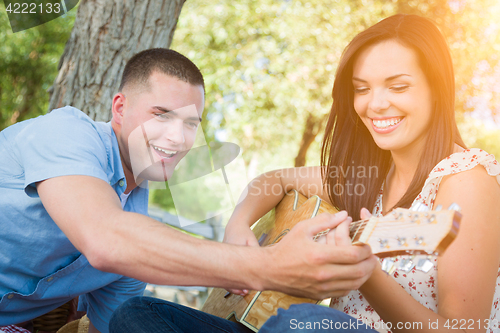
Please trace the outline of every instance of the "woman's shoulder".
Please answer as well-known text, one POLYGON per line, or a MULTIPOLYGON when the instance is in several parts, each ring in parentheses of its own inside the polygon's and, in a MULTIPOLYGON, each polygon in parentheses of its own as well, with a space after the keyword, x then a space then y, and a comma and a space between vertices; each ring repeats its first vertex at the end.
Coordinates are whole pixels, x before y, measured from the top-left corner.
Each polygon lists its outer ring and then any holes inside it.
POLYGON ((498 190, 500 182, 500 164, 496 161, 494 156, 481 149, 475 148, 465 149, 457 149, 454 153, 440 161, 432 170, 428 176, 420 193, 414 201, 422 202, 432 207, 439 189, 440 194, 444 191, 451 194, 460 194, 467 195, 463 192, 467 190, 470 195, 473 191, 476 195, 484 191, 494 191, 498 190))
POLYGON ((450 155, 440 162, 447 161, 453 161, 460 164, 469 165, 476 163, 481 163, 486 161, 499 164, 495 159, 494 155, 490 154, 484 150, 479 148, 462 148, 457 145, 455 151, 450 155))
POLYGON ((500 179, 500 165, 494 156, 481 149, 475 148, 461 150, 451 155, 447 158, 445 163, 440 163, 433 169, 438 169, 442 168, 447 171, 442 175, 441 188, 445 187, 462 193, 465 191, 479 191, 484 194, 492 194, 499 191, 500 179))

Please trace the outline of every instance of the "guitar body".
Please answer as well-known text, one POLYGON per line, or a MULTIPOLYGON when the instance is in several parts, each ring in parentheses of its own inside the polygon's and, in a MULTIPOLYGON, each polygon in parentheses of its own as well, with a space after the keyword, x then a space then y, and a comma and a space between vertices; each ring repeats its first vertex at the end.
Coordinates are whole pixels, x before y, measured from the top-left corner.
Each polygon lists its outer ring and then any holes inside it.
MULTIPOLYGON (((274 291, 251 291, 243 297, 232 293, 225 297, 228 293, 225 289, 215 288, 209 296, 203 307, 202 311, 227 319, 239 322, 252 330, 257 332, 268 318, 277 314, 278 308, 288 309, 292 304, 309 303, 317 304, 318 300, 296 297, 274 291)), ((263 217, 259 221, 254 227, 253 231, 261 246, 268 246, 279 242, 297 223, 314 217, 319 214, 326 212, 334 214, 337 210, 316 196, 308 199, 294 190, 289 192, 275 208, 263 217)))

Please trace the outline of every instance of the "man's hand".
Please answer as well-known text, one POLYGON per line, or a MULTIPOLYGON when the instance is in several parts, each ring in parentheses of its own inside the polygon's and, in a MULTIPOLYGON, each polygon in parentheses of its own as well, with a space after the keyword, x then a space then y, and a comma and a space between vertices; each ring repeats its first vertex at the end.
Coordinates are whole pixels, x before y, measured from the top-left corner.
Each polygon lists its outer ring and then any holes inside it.
POLYGON ((341 212, 335 215, 321 214, 313 219, 300 222, 275 246, 266 249, 268 257, 267 261, 269 277, 269 286, 265 285, 264 289, 278 290, 292 295, 317 299, 322 299, 347 295, 352 290, 357 289, 369 278, 377 263, 376 257, 372 254, 369 246, 351 246, 348 234, 348 228, 346 222, 348 218, 346 212, 341 212), (326 229, 333 229, 340 226, 332 236, 327 237, 327 243, 321 244, 313 241, 313 236, 326 229))
MULTIPOLYGON (((320 236, 316 241, 320 244, 326 244, 342 246, 348 246, 352 244, 351 239, 349 235, 349 226, 353 219, 349 216, 334 228, 329 230, 329 232, 325 235, 320 236)), ((346 215, 346 212, 340 212, 340 215, 337 215, 336 218, 341 218, 346 215)))

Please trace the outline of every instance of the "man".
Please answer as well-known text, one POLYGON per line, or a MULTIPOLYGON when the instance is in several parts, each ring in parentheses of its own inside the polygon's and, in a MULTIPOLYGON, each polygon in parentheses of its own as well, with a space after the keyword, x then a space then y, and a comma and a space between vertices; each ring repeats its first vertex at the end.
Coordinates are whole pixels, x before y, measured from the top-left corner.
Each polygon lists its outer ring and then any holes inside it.
POLYGON ((147 217, 147 189, 140 186, 147 180, 165 181, 171 176, 176 165, 193 144, 204 106, 204 89, 203 78, 197 67, 185 57, 172 50, 152 49, 137 54, 126 64, 119 91, 112 100, 112 121, 106 124, 94 122, 78 110, 68 107, 52 111, 47 115, 16 124, 3 131, 0 138, 0 326, 31 320, 79 295, 79 310, 86 311, 91 323, 89 332, 108 332, 108 323, 113 310, 128 298, 142 294, 146 282, 173 285, 199 285, 258 290, 273 289, 296 295, 324 298, 344 294, 351 289, 357 289, 369 276, 375 265, 375 260, 367 247, 338 247, 312 242, 312 236, 319 231, 334 227, 346 219, 346 213, 336 216, 324 215, 308 222, 299 224, 280 244, 271 248, 243 247, 196 239, 147 217))

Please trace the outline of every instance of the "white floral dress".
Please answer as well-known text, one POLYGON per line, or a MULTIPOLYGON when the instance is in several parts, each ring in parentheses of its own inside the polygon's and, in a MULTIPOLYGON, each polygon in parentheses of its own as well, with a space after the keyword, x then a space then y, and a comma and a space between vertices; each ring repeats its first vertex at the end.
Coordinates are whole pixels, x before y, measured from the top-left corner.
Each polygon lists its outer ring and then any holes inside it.
MULTIPOLYGON (((482 165, 491 176, 495 177, 500 185, 500 165, 493 156, 480 149, 467 149, 462 152, 455 153, 438 163, 430 173, 420 193, 414 201, 422 203, 429 207, 433 206, 440 182, 443 177, 449 175, 472 169, 478 165, 482 165)), ((413 269, 407 273, 397 269, 393 274, 394 279, 411 295, 423 305, 437 313, 437 278, 436 259, 432 259, 433 267, 426 273, 413 269)), ((390 332, 385 324, 359 291, 353 291, 345 297, 332 299, 331 307, 344 312, 370 325, 380 332, 390 332)), ((500 318, 500 265, 499 268, 497 282, 490 317, 491 328, 488 332, 500 332, 499 326, 500 318)), ((373 215, 381 216, 382 210, 382 189, 373 210, 373 215)), ((421 258, 425 258, 427 256, 416 256, 414 262, 421 258)), ((393 260, 398 263, 398 257, 393 260)))

